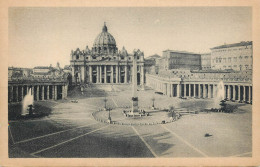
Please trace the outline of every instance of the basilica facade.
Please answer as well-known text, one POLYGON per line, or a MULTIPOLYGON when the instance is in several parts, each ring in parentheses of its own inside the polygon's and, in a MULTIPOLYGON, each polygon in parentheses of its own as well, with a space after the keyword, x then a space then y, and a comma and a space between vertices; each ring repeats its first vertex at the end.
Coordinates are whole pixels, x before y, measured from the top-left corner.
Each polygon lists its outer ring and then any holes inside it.
MULTIPOLYGON (((70 64, 72 68, 72 82, 75 84, 83 84, 87 83, 100 84, 124 84, 131 83, 132 79, 133 54, 129 54, 123 46, 122 50, 118 50, 115 39, 108 31, 106 24, 103 25, 102 31, 96 38, 93 45, 92 49, 89 49, 87 45, 83 51, 78 48, 74 51, 72 49, 71 53, 70 64)), ((134 54, 137 54, 137 82, 140 86, 144 84, 144 74, 145 76, 144 67, 144 54, 140 50, 136 50, 134 54)))

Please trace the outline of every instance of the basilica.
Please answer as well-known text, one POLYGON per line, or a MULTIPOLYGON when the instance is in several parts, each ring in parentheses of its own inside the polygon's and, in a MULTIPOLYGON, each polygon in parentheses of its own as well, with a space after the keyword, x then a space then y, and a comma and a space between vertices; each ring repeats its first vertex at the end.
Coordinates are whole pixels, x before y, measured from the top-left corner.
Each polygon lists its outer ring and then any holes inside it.
MULTIPOLYGON (((75 84, 83 84, 87 83, 100 84, 124 84, 131 83, 132 79, 132 74, 133 54, 129 54, 123 46, 122 50, 118 50, 115 39, 108 31, 106 24, 103 25, 102 31, 96 38, 93 45, 92 49, 89 49, 87 45, 84 51, 77 48, 74 52, 72 49, 71 53, 70 64, 72 68, 72 82, 75 84)), ((134 54, 137 54, 137 81, 138 85, 143 85, 145 76, 144 67, 144 54, 140 50, 136 50, 134 54)))

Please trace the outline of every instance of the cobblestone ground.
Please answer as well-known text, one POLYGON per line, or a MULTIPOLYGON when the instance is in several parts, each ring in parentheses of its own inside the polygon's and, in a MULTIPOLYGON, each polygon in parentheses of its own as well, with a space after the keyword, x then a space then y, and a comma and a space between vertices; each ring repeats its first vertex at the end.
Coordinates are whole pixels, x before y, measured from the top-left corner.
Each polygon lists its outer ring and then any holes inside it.
MULTIPOLYGON (((237 106, 236 112, 231 114, 223 113, 211 113, 201 112, 198 114, 187 114, 182 116, 178 121, 167 124, 139 126, 133 126, 111 125, 99 122, 93 118, 92 113, 100 109, 104 108, 104 101, 105 95, 107 100, 107 107, 115 108, 120 107, 127 107, 131 106, 131 87, 115 86, 111 88, 105 87, 99 90, 93 87, 87 88, 83 95, 75 90, 71 91, 67 100, 52 102, 45 101, 41 103, 48 106, 51 102, 52 113, 49 116, 35 119, 19 120, 9 121, 9 157, 221 157, 240 156, 245 157, 252 156, 252 114, 251 110, 252 106, 248 104, 228 103, 237 106), (78 103, 71 102, 71 100, 78 100, 78 103), (206 132, 209 136, 205 137, 206 132)), ((151 98, 155 97, 155 107, 162 108, 167 108, 171 105, 175 106, 176 111, 192 111, 210 107, 213 103, 213 99, 187 99, 187 100, 155 94, 153 90, 140 91, 138 93, 140 107, 150 107, 152 104, 151 98)))

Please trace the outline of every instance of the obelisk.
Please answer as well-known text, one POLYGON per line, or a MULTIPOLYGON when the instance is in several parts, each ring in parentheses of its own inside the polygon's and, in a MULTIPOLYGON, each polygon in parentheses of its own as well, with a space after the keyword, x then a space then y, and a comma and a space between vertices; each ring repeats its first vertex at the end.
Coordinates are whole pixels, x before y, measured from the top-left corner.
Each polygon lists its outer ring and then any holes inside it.
POLYGON ((138 52, 134 51, 133 60, 132 76, 132 114, 135 115, 133 114, 137 112, 138 114, 138 104, 137 89, 137 53, 138 52))

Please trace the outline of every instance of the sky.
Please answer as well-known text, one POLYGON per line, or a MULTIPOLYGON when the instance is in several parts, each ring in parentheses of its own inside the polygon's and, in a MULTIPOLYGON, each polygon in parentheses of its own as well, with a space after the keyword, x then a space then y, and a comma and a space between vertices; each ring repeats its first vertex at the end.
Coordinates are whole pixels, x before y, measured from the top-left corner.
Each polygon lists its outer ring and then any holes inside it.
POLYGON ((79 47, 82 51, 87 45, 92 48, 96 36, 101 32, 105 21, 108 28, 108 32, 114 36, 119 50, 124 46, 129 53, 132 53, 134 49, 139 49, 144 52, 145 57, 155 54, 162 55, 162 51, 167 49, 201 53, 210 52, 210 48, 220 45, 252 40, 252 7, 156 7, 152 8, 148 7, 140 8, 131 7, 119 8, 104 7, 100 8, 95 7, 83 8, 49 8, 45 7, 39 8, 34 7, 32 8, 18 7, 20 8, 9 8, 9 50, 8 65, 16 67, 28 67, 56 65, 58 61, 62 67, 69 64, 71 50, 75 50, 79 47))

